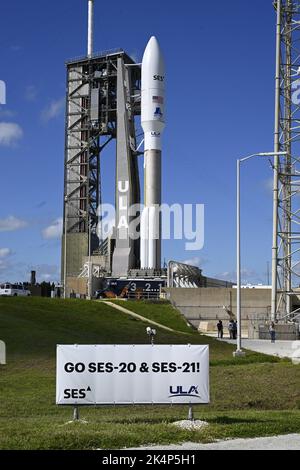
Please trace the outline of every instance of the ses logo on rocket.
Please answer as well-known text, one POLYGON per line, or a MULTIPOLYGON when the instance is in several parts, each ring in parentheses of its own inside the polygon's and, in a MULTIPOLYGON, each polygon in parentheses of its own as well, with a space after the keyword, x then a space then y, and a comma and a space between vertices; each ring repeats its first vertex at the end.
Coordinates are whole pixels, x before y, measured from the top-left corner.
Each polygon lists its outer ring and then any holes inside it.
POLYGON ((165 77, 161 75, 156 74, 153 76, 153 80, 158 81, 156 80, 163 82, 165 77))

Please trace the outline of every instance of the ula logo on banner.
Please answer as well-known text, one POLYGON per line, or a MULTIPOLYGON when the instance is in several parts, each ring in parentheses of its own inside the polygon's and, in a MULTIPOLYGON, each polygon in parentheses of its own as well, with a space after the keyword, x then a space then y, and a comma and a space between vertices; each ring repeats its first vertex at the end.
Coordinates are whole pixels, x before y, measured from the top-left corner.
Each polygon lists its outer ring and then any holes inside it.
POLYGON ((6 85, 4 81, 0 80, 0 105, 5 105, 6 103, 6 85))
POLYGON ((178 386, 176 387, 170 386, 170 393, 169 397, 180 397, 184 396, 189 397, 200 397, 198 391, 198 387, 196 386, 191 386, 188 391, 185 391, 183 387, 184 386, 178 386))

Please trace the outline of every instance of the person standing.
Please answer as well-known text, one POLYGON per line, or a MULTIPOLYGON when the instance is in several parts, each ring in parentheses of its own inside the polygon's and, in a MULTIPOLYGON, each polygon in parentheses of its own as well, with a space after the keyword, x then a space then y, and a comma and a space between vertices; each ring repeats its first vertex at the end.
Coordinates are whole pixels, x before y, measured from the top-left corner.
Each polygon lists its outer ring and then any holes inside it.
POLYGON ((230 339, 233 339, 233 320, 230 320, 228 326, 229 333, 230 339))
POLYGON ((223 339, 223 325, 222 320, 219 320, 218 324, 217 322, 218 338, 223 339))
POLYGON ((275 323, 273 322, 272 322, 269 328, 269 331, 271 339, 271 343, 275 343, 276 337, 275 323))
POLYGON ((236 340, 237 338, 237 321, 233 321, 233 339, 236 340))

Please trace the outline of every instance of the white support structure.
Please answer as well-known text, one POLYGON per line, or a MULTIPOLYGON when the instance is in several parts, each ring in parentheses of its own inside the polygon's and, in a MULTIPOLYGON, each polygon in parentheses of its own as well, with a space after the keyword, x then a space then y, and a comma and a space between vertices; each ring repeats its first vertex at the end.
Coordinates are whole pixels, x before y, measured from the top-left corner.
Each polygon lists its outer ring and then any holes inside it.
POLYGON ((86 279, 93 278, 101 278, 106 277, 107 273, 106 269, 102 266, 97 264, 95 264, 91 261, 92 262, 86 262, 83 267, 82 270, 79 275, 78 278, 88 278, 86 279))
POLYGON ((168 265, 168 287, 170 288, 174 287, 183 288, 196 288, 201 286, 201 270, 197 267, 178 262, 174 261, 170 261, 168 265))
POLYGON ((88 57, 92 57, 93 53, 94 33, 94 0, 88 0, 88 44, 87 53, 88 57))

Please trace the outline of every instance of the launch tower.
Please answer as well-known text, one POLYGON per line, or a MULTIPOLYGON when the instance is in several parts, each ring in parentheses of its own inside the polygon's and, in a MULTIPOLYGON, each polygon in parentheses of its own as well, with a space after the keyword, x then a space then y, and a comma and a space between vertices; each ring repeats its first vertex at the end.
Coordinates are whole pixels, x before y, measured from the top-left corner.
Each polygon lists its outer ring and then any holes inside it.
POLYGON ((116 228, 120 217, 125 215, 130 223, 129 206, 140 203, 140 191, 136 144, 135 117, 140 114, 140 89, 141 69, 122 49, 93 55, 93 0, 89 0, 89 27, 87 56, 67 62, 66 126, 65 145, 64 207, 62 251, 62 271, 63 283, 66 287, 64 295, 68 295, 72 289, 69 280, 78 278, 82 270, 85 258, 97 255, 97 260, 107 275, 127 276, 129 270, 137 267, 140 254, 139 240, 131 239, 128 232, 120 234, 118 228, 112 239, 101 240, 101 216, 98 209, 101 202, 101 175, 100 170, 102 154, 113 139, 117 139, 116 152, 116 228), (123 197, 126 189, 126 199, 123 197))

